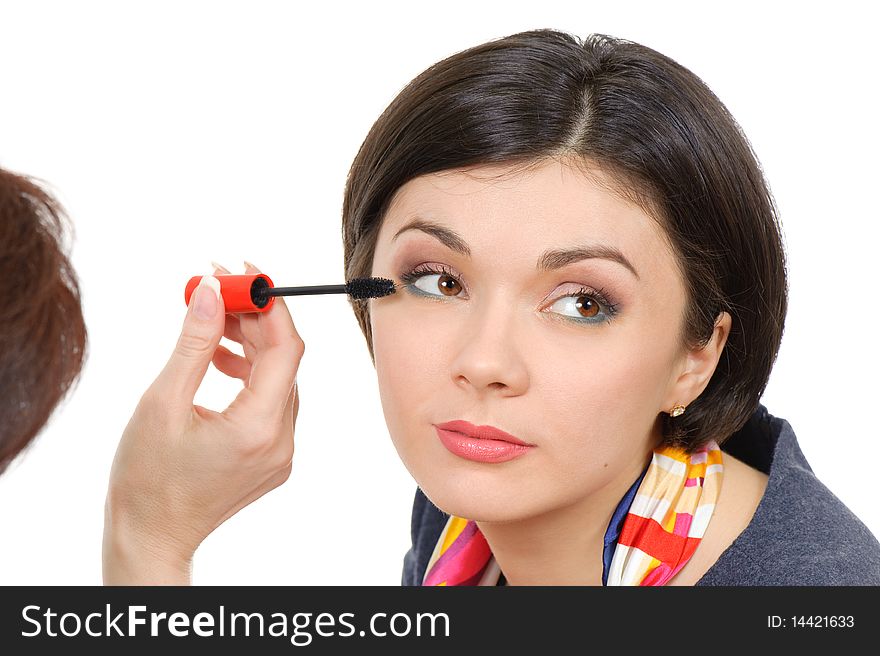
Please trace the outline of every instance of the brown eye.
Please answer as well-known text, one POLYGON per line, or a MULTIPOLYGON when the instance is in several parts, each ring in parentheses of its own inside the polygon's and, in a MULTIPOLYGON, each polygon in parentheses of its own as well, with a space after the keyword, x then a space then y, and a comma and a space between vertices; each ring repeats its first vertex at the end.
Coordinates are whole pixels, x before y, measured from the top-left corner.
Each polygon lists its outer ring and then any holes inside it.
POLYGON ((449 272, 430 269, 422 269, 401 274, 400 278, 406 284, 408 288, 423 296, 429 296, 437 298, 444 297, 457 297, 463 289, 461 283, 449 272), (438 288, 442 293, 438 294, 438 288))
POLYGON ((452 277, 443 273, 443 275, 438 276, 438 285, 443 292, 444 295, 449 296, 454 296, 461 291, 461 285, 452 277))
POLYGON ((599 308, 598 303, 588 296, 582 296, 577 297, 574 305, 580 315, 586 318, 594 318, 599 312, 599 308))
POLYGON ((549 308, 553 312, 564 316, 573 321, 585 324, 604 324, 617 314, 617 305, 609 301, 605 293, 593 290, 585 287, 557 299, 549 308))

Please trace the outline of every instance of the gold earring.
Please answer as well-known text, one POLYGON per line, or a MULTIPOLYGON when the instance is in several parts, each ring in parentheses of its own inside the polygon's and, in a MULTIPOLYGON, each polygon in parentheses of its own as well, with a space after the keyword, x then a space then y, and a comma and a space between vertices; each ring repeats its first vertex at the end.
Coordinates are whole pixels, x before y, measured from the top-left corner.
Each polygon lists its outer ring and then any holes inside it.
POLYGON ((673 408, 670 414, 673 417, 677 417, 685 412, 685 406, 681 404, 676 404, 673 408))

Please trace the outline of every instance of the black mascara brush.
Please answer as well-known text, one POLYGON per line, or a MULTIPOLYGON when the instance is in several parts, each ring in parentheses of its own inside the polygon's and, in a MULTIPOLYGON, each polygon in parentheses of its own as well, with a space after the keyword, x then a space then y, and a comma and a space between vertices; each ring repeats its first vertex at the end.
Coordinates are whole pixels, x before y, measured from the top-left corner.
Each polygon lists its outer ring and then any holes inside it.
POLYGON ((269 287, 259 292, 261 296, 270 297, 321 294, 345 293, 356 299, 376 298, 388 295, 396 291, 395 282, 389 279, 375 277, 354 279, 345 284, 290 287, 269 287))
MULTIPOLYGON (((226 313, 266 312, 272 305, 276 296, 289 296, 339 293, 346 294, 357 300, 382 297, 396 292, 396 283, 391 279, 374 277, 353 279, 345 284, 287 287, 275 287, 270 278, 264 274, 219 274, 215 276, 220 283, 226 313)), ((185 291, 185 300, 188 305, 193 292, 203 276, 195 276, 187 283, 185 291)))

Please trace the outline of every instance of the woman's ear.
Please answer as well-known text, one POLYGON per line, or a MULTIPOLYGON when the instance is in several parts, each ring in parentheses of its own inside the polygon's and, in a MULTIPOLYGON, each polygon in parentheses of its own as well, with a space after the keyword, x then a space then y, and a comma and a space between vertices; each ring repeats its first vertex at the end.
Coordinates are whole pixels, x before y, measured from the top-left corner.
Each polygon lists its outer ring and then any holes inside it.
POLYGON ((703 392, 714 372, 722 353, 731 329, 732 319, 729 313, 721 311, 716 319, 712 336, 705 346, 688 351, 684 358, 683 368, 674 382, 666 401, 663 411, 669 412, 675 404, 681 404, 686 406, 694 401, 703 392))

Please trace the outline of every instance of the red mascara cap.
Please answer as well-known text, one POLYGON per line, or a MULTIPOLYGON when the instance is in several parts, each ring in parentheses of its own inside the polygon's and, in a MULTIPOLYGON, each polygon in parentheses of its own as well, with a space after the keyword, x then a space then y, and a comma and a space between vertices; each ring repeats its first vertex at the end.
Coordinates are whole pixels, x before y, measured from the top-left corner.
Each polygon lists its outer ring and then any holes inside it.
MULTIPOLYGON (((220 283, 221 293, 225 306, 225 313, 237 313, 264 312, 271 308, 276 297, 263 296, 260 291, 274 286, 272 280, 264 274, 218 274, 214 275, 220 283)), ((188 282, 185 289, 185 301, 188 306, 193 292, 203 276, 194 276, 188 282)))

